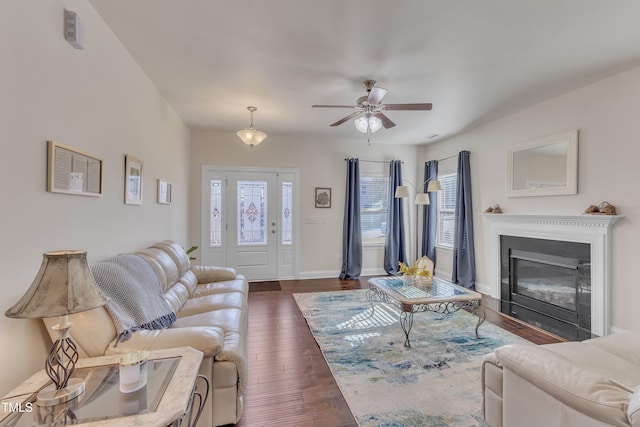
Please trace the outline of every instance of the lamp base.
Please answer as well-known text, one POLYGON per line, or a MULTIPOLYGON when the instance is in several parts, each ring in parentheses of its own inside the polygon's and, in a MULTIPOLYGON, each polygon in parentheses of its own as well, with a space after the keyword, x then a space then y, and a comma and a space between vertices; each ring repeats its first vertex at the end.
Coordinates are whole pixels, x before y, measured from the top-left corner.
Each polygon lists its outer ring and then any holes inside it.
POLYGON ((37 398, 37 404, 40 406, 52 406, 69 401, 81 395, 85 389, 85 382, 78 378, 70 378, 67 387, 60 389, 56 389, 54 384, 52 384, 38 393, 37 398))

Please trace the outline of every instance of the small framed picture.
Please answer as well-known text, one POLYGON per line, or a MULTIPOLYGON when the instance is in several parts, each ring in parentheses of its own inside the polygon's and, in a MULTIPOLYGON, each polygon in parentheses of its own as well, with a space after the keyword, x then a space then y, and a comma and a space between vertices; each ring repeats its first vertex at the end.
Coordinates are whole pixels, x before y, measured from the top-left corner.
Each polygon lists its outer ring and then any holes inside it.
POLYGON ((103 189, 102 185, 103 161, 99 158, 93 155, 81 151, 69 146, 53 141, 48 141, 48 158, 47 191, 51 192, 90 196, 102 196, 103 189))
POLYGON ((129 155, 125 155, 125 204, 142 205, 143 175, 143 162, 135 157, 129 155))
POLYGON ((158 179, 157 182, 157 199, 159 204, 170 204, 172 200, 172 184, 166 181, 158 179))
POLYGON ((331 188, 323 188, 315 187, 315 208, 331 208, 331 188))

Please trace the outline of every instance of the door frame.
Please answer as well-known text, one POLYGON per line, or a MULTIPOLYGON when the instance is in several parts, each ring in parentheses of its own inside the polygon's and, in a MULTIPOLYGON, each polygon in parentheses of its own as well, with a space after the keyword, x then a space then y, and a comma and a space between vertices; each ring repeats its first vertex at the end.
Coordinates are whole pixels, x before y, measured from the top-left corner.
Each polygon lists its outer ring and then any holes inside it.
MULTIPOLYGON (((277 279, 298 279, 299 275, 300 251, 301 247, 300 240, 300 219, 301 215, 300 204, 300 170, 295 168, 246 167, 240 166, 227 166, 203 165, 201 169, 200 214, 200 253, 202 258, 209 247, 210 239, 207 235, 209 231, 209 182, 208 177, 215 174, 224 181, 223 190, 223 199, 226 199, 226 188, 229 172, 240 173, 276 173, 278 189, 283 181, 293 182, 293 201, 292 199, 293 213, 292 245, 282 245, 280 237, 282 233, 278 233, 277 253, 276 257, 277 269, 277 279), (286 260, 290 264, 285 264, 286 260)), ((226 209, 222 217, 224 232, 223 242, 228 238, 228 214, 226 209)), ((221 250, 218 265, 227 266, 226 254, 227 247, 223 244, 224 250, 221 250)), ((282 202, 281 191, 277 190, 277 211, 282 213, 282 202)), ((281 219, 278 219, 278 230, 280 231, 281 219)), ((225 205, 225 209, 230 208, 225 205)))

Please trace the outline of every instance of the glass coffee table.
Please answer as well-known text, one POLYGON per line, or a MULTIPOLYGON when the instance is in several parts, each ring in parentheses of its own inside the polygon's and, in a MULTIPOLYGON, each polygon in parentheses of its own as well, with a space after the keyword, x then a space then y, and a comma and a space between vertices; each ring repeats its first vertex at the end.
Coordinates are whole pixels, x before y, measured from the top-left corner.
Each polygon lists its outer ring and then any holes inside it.
POLYGON ((429 311, 445 314, 453 313, 463 308, 470 308, 473 315, 477 316, 478 320, 475 329, 476 337, 479 337, 478 329, 485 320, 486 312, 480 304, 482 294, 435 277, 432 284, 424 285, 407 285, 402 277, 389 276, 387 277, 372 278, 368 280, 369 286, 366 296, 372 307, 372 317, 375 310, 375 300, 394 305, 400 309, 400 324, 406 338, 404 347, 411 347, 409 335, 413 324, 413 313, 429 311))

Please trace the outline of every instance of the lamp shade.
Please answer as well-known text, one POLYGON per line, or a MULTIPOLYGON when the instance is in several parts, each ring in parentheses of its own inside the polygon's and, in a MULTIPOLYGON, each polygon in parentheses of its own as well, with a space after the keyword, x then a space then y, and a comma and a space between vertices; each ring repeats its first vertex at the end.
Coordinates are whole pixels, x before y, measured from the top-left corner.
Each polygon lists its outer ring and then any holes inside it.
POLYGON ((418 193, 416 196, 415 200, 415 204, 418 205, 429 205, 430 203, 429 195, 426 193, 418 193))
POLYGON ((264 132, 259 131, 251 127, 237 132, 238 137, 246 144, 252 147, 261 143, 267 136, 264 132))
POLYGON ((440 181, 436 180, 430 180, 427 187, 427 192, 441 191, 442 188, 441 187, 440 181))
POLYGON ((72 251, 59 251, 44 253, 42 263, 39 272, 28 290, 18 302, 5 313, 8 318, 43 318, 66 315, 90 310, 104 305, 109 301, 98 287, 87 263, 87 251, 70 250, 72 251))
POLYGON ((406 198, 410 197, 410 191, 408 186, 397 186, 395 192, 395 198, 406 198))
POLYGON ((241 130, 236 133, 239 138, 246 144, 252 148, 256 145, 258 145, 267 137, 266 133, 256 130, 253 126, 253 113, 258 109, 254 106, 250 106, 246 108, 250 111, 251 117, 250 125, 248 128, 241 130))

